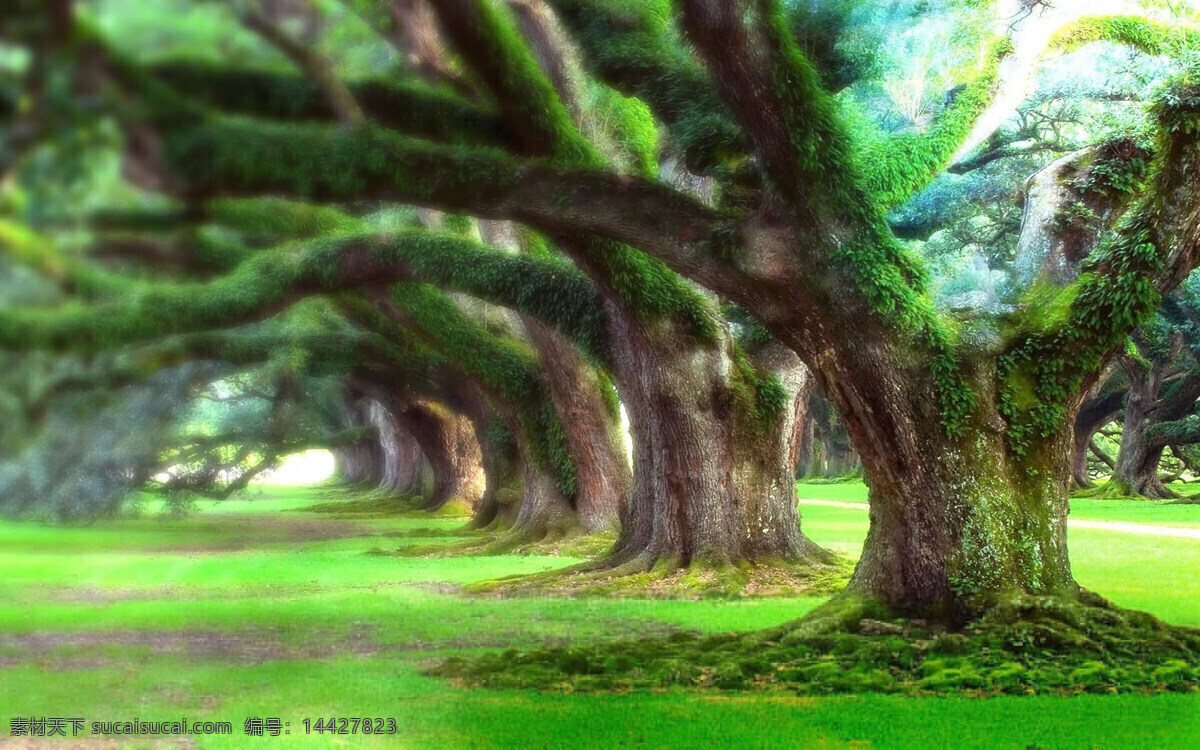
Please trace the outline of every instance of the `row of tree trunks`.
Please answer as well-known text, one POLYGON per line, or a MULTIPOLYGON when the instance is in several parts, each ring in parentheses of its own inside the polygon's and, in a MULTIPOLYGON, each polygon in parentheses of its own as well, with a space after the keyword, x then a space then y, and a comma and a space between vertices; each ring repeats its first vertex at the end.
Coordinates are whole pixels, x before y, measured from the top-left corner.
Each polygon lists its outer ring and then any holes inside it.
POLYGON ((1089 457, 1095 435, 1107 424, 1115 418, 1123 406, 1127 393, 1126 382, 1110 369, 1089 393, 1075 418, 1072 457, 1072 477, 1075 487, 1086 488, 1094 486, 1089 475, 1089 457))
MULTIPOLYGON (((538 354, 554 407, 563 428, 565 440, 575 466, 577 487, 573 500, 566 505, 575 519, 565 525, 560 502, 546 502, 546 493, 537 492, 538 501, 521 509, 516 531, 523 535, 541 535, 546 528, 560 533, 569 525, 594 534, 616 530, 632 486, 631 469, 625 453, 620 416, 611 384, 601 377, 599 370, 585 361, 578 348, 564 336, 531 316, 518 315, 519 335, 527 340, 538 354)), ((481 238, 490 245, 513 252, 521 252, 521 244, 510 222, 480 221, 479 226, 481 238)))
POLYGON ((796 478, 823 479, 848 478, 862 473, 862 464, 850 441, 844 426, 834 413, 827 400, 814 391, 810 397, 805 410, 805 417, 801 424, 796 470, 796 478))
MULTIPOLYGON (((576 467, 577 488, 573 506, 567 502, 566 507, 577 519, 577 525, 589 533, 617 530, 621 511, 632 487, 631 469, 625 455, 619 414, 614 398, 605 399, 603 389, 611 387, 599 380, 599 374, 585 362, 574 345, 559 334, 527 316, 523 320, 525 331, 539 353, 556 411, 563 426, 566 442, 576 467)), ((552 528, 561 525, 561 519, 548 515, 544 522, 552 528)), ((553 508, 542 502, 546 514, 554 514, 563 509, 555 502, 553 508)), ((522 504, 518 527, 527 513, 526 504, 522 504)))

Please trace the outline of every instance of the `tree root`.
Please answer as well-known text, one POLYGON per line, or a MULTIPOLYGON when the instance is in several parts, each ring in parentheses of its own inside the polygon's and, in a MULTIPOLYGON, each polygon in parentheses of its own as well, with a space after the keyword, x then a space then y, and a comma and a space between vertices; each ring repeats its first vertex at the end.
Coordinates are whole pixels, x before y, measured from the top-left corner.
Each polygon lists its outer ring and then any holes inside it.
POLYGON ((471 660, 451 659, 429 672, 473 684, 499 688, 528 687, 562 690, 618 690, 675 686, 730 690, 777 690, 809 695, 859 692, 921 694, 1015 695, 1181 691, 1200 691, 1200 630, 1167 625, 1150 615, 1116 607, 1097 596, 1083 592, 1079 597, 1013 595, 998 599, 967 627, 952 628, 918 619, 899 618, 880 604, 847 593, 835 598, 805 618, 780 627, 754 633, 704 636, 684 632, 661 638, 614 642, 583 647, 491 654, 471 660))
POLYGON ((461 501, 455 500, 448 501, 435 510, 424 509, 425 499, 416 495, 396 495, 377 493, 370 493, 356 498, 316 504, 297 509, 304 512, 330 514, 331 518, 346 519, 357 519, 395 517, 424 518, 452 518, 471 516, 471 508, 461 501))
POLYGON ((676 560, 659 560, 643 555, 611 567, 595 562, 531 575, 517 576, 472 584, 463 590, 468 593, 495 594, 510 596, 536 596, 615 597, 687 599, 827 595, 844 587, 851 572, 851 565, 845 561, 827 565, 816 565, 806 562, 773 561, 769 563, 751 563, 708 565, 700 563, 682 567, 676 560))
POLYGON ((452 530, 433 536, 454 537, 470 537, 461 541, 444 544, 416 545, 397 549, 391 554, 404 557, 446 557, 510 555, 564 557, 591 557, 601 554, 611 547, 614 540, 614 534, 585 535, 578 533, 549 532, 541 535, 522 533, 496 525, 486 530, 452 530))

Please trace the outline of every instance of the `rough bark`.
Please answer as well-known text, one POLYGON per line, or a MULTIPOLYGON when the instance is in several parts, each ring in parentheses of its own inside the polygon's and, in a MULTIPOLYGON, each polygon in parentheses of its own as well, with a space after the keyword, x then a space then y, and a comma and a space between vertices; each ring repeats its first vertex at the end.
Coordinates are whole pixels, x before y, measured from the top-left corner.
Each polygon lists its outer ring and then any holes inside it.
POLYGON ((1071 429, 1063 429, 1040 444, 1035 456, 1014 458, 1003 436, 1004 423, 998 411, 994 360, 984 355, 971 363, 979 405, 960 437, 950 438, 942 427, 937 407, 928 398, 926 377, 881 352, 866 350, 852 362, 856 371, 818 371, 844 418, 870 478, 870 530, 848 590, 915 615, 948 620, 967 620, 1003 592, 1074 594, 1077 590, 1067 554, 1066 523, 1072 440, 1071 429))
POLYGON ((775 353, 787 366, 785 386, 792 389, 785 416, 766 427, 750 424, 740 399, 747 395, 731 382, 733 368, 726 338, 704 345, 665 322, 645 323, 612 306, 609 318, 614 321, 614 365, 630 421, 634 446, 634 492, 622 522, 622 532, 612 555, 603 564, 608 567, 640 571, 655 566, 727 565, 744 561, 774 562, 787 561, 827 562, 833 558, 800 533, 794 484, 795 426, 804 372, 798 361, 775 353))
POLYGON ((473 510, 483 498, 486 483, 481 452, 471 422, 464 415, 450 411, 444 405, 423 401, 406 404, 396 412, 397 421, 416 440, 430 465, 434 476, 433 490, 422 506, 426 511, 437 511, 452 502, 459 502, 473 510))
POLYGON ((1125 401, 1127 390, 1124 378, 1116 378, 1110 375, 1101 379, 1097 386, 1093 388, 1081 407, 1074 423, 1074 437, 1072 453, 1072 479, 1076 487, 1089 487, 1093 486, 1088 469, 1089 465, 1088 456, 1095 434, 1105 425, 1114 419, 1125 401))

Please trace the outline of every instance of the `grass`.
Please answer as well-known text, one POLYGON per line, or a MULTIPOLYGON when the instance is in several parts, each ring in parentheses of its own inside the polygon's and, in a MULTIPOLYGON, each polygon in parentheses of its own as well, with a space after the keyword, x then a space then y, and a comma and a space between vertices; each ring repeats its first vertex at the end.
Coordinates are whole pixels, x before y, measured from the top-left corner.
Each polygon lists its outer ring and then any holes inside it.
MULTIPOLYGON (((0 522, 0 714, 12 716, 83 716, 89 721, 142 718, 231 721, 233 737, 192 737, 198 747, 556 747, 1187 748, 1200 746, 1200 695, 926 698, 872 695, 810 698, 742 694, 716 695, 677 690, 591 695, 466 688, 419 673, 449 656, 666 634, 680 629, 712 633, 773 627, 797 618, 822 602, 819 598, 721 601, 463 598, 453 587, 505 575, 550 570, 580 561, 565 555, 431 558, 363 554, 433 540, 383 535, 423 527, 456 529, 464 519, 316 514, 299 509, 339 498, 324 489, 275 489, 210 507, 184 520, 159 519, 150 507, 145 517, 74 529, 0 522), (394 717, 398 733, 391 737, 304 735, 301 719, 333 716, 394 717), (254 715, 292 722, 288 737, 245 738, 241 723, 254 715)), ((1070 537, 1077 578, 1123 606, 1144 608, 1177 624, 1200 625, 1200 541, 1073 528, 1070 537)), ((1200 525, 1200 507, 1075 500, 1073 517, 1164 525, 1200 525)), ((824 544, 855 556, 867 528, 862 510, 807 504, 802 508, 806 533, 824 544)), ((866 500, 861 483, 801 486, 801 497, 849 502, 866 500)))

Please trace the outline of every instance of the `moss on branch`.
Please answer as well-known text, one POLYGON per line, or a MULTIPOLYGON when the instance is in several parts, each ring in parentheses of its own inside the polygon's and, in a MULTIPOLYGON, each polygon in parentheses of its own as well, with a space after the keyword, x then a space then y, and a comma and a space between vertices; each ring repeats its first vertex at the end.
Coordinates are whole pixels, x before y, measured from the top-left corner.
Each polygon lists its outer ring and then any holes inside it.
POLYGON ((1199 229, 1194 210, 1200 199, 1193 170, 1200 164, 1200 87, 1194 77, 1180 80, 1157 106, 1158 142, 1146 186, 1137 202, 1127 211, 1107 241, 1083 263, 1079 279, 1056 295, 1052 304, 1063 304, 1063 312, 1053 317, 1056 325, 1035 324, 1047 312, 1044 305, 1031 307, 1016 321, 1021 327, 999 362, 1000 411, 1009 424, 1007 435, 1010 448, 1018 455, 1025 455, 1037 441, 1055 433, 1066 419, 1068 402, 1080 389, 1086 378, 1099 370, 1105 358, 1125 341, 1131 331, 1149 321, 1159 307, 1162 293, 1182 279, 1196 264, 1199 229))
MULTIPOLYGON (((281 120, 335 120, 335 113, 317 86, 301 75, 215 65, 190 60, 156 64, 148 72, 180 93, 227 112, 281 120)), ((400 132, 432 140, 468 144, 504 146, 510 138, 495 111, 464 100, 453 93, 415 82, 388 78, 350 81, 347 85, 355 100, 372 120, 400 132)))
POLYGON ((0 316, 0 342, 15 348, 97 348, 171 334, 239 324, 264 317, 304 297, 413 277, 434 281, 531 314, 559 328, 595 354, 603 354, 606 328, 598 296, 588 280, 561 260, 504 255, 453 235, 412 230, 384 236, 356 235, 323 239, 254 255, 227 276, 207 283, 168 283, 140 282, 102 271, 106 284, 120 286, 125 299, 91 306, 73 302, 53 309, 5 310, 0 316))
POLYGON ((1012 50, 1012 40, 1004 37, 993 42, 982 66, 935 121, 927 132, 901 135, 876 140, 858 151, 857 156, 861 164, 867 188, 885 208, 895 207, 905 201, 925 186, 942 171, 972 130, 979 117, 990 104, 999 85, 999 65, 1012 50))

